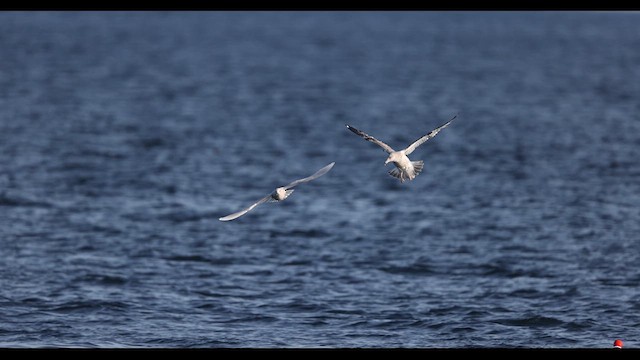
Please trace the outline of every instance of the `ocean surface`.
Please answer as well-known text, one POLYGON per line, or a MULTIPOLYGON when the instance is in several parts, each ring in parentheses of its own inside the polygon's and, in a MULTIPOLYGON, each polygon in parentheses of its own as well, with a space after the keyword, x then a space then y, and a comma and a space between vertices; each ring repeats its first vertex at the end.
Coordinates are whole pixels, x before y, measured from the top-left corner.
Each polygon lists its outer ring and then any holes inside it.
POLYGON ((610 348, 617 337, 629 348, 640 346, 640 12, 144 12, 0 12, 0 347, 216 348, 610 348), (348 123, 400 149, 459 113, 457 120, 410 155, 412 160, 425 160, 425 170, 414 181, 402 183, 388 175, 383 150, 346 130, 348 123), (244 208, 280 186, 310 174, 334 160, 337 164, 326 176, 302 185, 284 202, 263 204, 237 220, 222 223, 218 218, 244 208))

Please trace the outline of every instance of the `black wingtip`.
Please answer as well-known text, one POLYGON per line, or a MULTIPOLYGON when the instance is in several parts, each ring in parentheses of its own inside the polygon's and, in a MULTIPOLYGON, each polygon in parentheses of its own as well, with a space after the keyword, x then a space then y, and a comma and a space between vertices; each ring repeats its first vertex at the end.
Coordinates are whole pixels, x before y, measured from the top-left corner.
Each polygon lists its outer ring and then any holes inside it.
POLYGON ((358 135, 362 136, 360 132, 360 131, 355 128, 350 126, 351 125, 346 125, 347 129, 354 133, 358 135))

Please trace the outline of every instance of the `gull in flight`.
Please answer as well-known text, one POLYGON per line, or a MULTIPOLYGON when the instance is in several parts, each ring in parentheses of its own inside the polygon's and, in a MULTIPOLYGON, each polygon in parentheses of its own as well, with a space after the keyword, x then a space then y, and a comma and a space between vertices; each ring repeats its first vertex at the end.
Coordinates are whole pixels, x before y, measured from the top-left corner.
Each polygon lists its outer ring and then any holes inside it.
POLYGON ((390 161, 397 167, 388 173, 402 182, 406 180, 413 180, 423 169, 424 161, 420 160, 416 161, 411 161, 408 157, 416 148, 428 140, 436 136, 441 130, 449 125, 457 116, 457 114, 446 123, 438 127, 427 134, 421 137, 406 148, 400 151, 396 151, 385 143, 349 125, 346 125, 348 129, 368 141, 375 143, 387 152, 389 155, 385 162, 385 167, 390 161))
POLYGON ((275 191, 254 203, 245 209, 218 219, 221 221, 228 221, 233 220, 243 215, 262 203, 269 202, 274 202, 281 201, 287 198, 294 190, 293 188, 298 185, 315 179, 325 174, 334 166, 335 162, 332 162, 319 170, 311 176, 296 180, 285 186, 276 188, 275 191))

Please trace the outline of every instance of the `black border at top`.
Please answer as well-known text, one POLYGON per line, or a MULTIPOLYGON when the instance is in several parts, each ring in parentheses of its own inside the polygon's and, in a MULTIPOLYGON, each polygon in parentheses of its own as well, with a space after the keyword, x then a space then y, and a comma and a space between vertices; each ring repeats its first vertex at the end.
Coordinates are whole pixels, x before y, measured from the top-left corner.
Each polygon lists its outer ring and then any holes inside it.
POLYGON ((582 1, 578 3, 574 1, 556 1, 540 0, 504 1, 488 0, 484 1, 462 0, 443 0, 421 1, 414 0, 374 1, 366 1, 344 0, 340 1, 322 0, 289 1, 227 0, 160 0, 156 1, 142 0, 108 0, 78 1, 60 0, 56 1, 32 0, 5 0, 0 3, 0 11, 43 10, 65 11, 70 10, 86 11, 93 10, 133 10, 156 11, 211 10, 255 10, 264 11, 319 10, 362 10, 366 11, 421 10, 435 11, 456 10, 490 11, 497 10, 505 11, 530 10, 552 10, 565 11, 584 10, 607 11, 640 11, 640 4, 631 7, 631 2, 615 0, 603 1, 582 1))

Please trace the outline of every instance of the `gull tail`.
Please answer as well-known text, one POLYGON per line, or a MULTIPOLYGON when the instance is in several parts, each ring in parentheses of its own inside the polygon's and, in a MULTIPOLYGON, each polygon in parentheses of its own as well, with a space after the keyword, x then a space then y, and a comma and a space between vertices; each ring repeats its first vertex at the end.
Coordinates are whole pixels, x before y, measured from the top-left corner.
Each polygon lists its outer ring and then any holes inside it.
POLYGON ((403 182, 409 178, 400 170, 401 169, 395 168, 391 170, 390 169, 389 173, 391 176, 396 178, 400 180, 400 182, 403 182))
POLYGON ((407 180, 413 180, 416 176, 422 172, 424 165, 424 161, 420 160, 411 162, 413 168, 410 173, 406 173, 398 168, 397 167, 388 172, 390 175, 400 180, 401 183, 407 180))
POLYGON ((283 200, 290 196, 294 191, 294 189, 288 189, 290 190, 285 190, 285 195, 283 199, 283 200))
POLYGON ((423 169, 424 165, 424 161, 420 160, 416 161, 412 161, 412 164, 414 168, 414 177, 421 173, 423 169))

